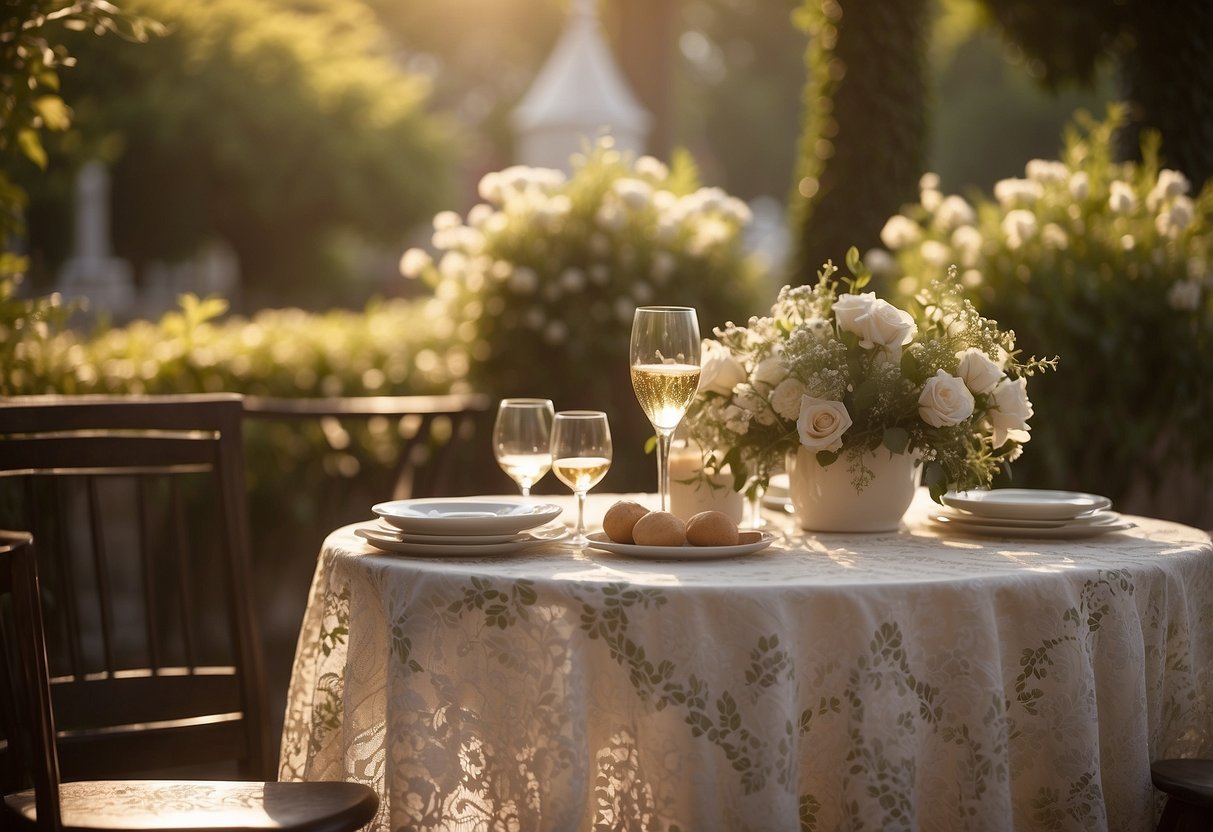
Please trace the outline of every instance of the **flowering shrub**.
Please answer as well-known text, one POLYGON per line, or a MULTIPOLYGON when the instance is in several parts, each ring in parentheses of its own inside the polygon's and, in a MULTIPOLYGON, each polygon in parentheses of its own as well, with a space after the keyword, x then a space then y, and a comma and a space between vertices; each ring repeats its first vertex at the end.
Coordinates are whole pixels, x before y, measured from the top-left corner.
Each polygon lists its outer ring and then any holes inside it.
POLYGON ((687 417, 687 433, 706 451, 705 468, 711 472, 729 465, 739 491, 750 480, 763 482, 783 465, 785 454, 802 446, 814 451, 819 465, 847 464, 854 486, 861 491, 873 476, 864 459, 869 451, 917 454, 924 463, 924 480, 936 499, 948 490, 987 486, 1000 468, 1018 457, 1030 436, 1028 420, 1034 413, 1026 392, 1026 377, 1054 365, 1054 360, 1018 359, 1013 335, 982 316, 962 295, 953 270, 921 291, 907 311, 861 290, 870 278, 855 249, 846 258, 854 277, 839 278, 831 262, 823 267, 814 286, 783 287, 768 316, 750 319, 748 326, 726 326, 704 343, 700 391, 687 417))
POLYGON ((684 156, 671 169, 651 156, 632 159, 613 149, 607 140, 573 160, 573 173, 519 166, 487 174, 479 183, 480 202, 463 217, 449 210, 434 217, 433 254, 417 248, 405 252, 400 265, 405 276, 427 280, 468 342, 473 361, 472 377, 481 389, 500 395, 539 395, 553 399, 559 408, 580 406, 609 410, 617 443, 635 430, 651 431, 632 395, 627 372, 627 351, 634 310, 639 305, 668 304, 697 307, 701 329, 756 310, 758 270, 744 252, 740 234, 751 218, 746 204, 716 188, 699 186, 694 168, 684 156))
POLYGON ((1068 129, 1062 159, 1028 161, 1024 177, 997 182, 992 198, 941 194, 936 176, 923 177, 920 202, 887 221, 881 240, 892 251, 905 293, 914 292, 945 263, 959 263, 967 293, 986 314, 1013 323, 1017 332, 1044 352, 1065 355, 1065 371, 1033 387, 1037 409, 1043 417, 1036 435, 1044 453, 1034 453, 1023 469, 1029 480, 1050 487, 1098 488, 1120 499, 1144 476, 1149 483, 1175 471, 1167 461, 1188 460, 1207 477, 1213 458, 1213 432, 1209 428, 1213 395, 1213 182, 1196 196, 1182 173, 1160 167, 1157 140, 1146 140, 1141 164, 1112 162, 1112 136, 1121 116, 1115 108, 1103 122, 1082 116, 1068 129))

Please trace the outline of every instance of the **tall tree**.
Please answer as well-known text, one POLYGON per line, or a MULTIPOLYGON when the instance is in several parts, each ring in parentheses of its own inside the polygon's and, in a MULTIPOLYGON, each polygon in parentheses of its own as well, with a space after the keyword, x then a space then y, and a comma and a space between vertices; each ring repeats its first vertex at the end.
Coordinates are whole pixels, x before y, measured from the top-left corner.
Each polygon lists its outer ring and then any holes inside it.
POLYGON ((1150 129, 1161 133, 1163 163, 1184 172, 1197 188, 1213 177, 1213 4, 1206 0, 1172 0, 1163 4, 1146 0, 1069 0, 1063 4, 1048 0, 981 0, 1010 42, 1023 51, 1033 72, 1051 89, 1066 83, 1090 83, 1100 62, 1111 61, 1116 65, 1121 97, 1130 107, 1130 120, 1118 136, 1118 149, 1122 159, 1140 159, 1140 131, 1150 129))
POLYGON ((884 221, 917 195, 917 182, 926 165, 928 103, 927 66, 928 0, 805 0, 796 21, 810 35, 805 57, 808 79, 804 90, 803 119, 795 187, 791 201, 796 248, 790 281, 809 283, 825 259, 839 261, 852 244, 864 250, 877 244, 884 221))

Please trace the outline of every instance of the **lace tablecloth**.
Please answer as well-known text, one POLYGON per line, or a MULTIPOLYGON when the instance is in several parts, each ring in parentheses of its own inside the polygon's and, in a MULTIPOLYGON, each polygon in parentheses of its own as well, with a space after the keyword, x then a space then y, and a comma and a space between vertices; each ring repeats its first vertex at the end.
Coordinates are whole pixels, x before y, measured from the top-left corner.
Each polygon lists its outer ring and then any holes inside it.
MULTIPOLYGON (((376 553, 347 527, 330 534, 320 554, 294 665, 282 744, 281 779, 354 779, 374 784, 382 800, 376 828, 384 830, 901 830, 1152 830, 1160 804, 1148 777, 1151 759, 1213 754, 1213 545, 1206 534, 1177 524, 1140 518, 1132 531, 1072 542, 945 536, 924 521, 929 502, 917 500, 900 532, 878 535, 802 534, 780 517, 776 545, 756 555, 718 562, 639 561, 555 544, 504 558, 422 559, 376 553)), ((616 496, 597 494, 589 507, 599 516, 616 496)))

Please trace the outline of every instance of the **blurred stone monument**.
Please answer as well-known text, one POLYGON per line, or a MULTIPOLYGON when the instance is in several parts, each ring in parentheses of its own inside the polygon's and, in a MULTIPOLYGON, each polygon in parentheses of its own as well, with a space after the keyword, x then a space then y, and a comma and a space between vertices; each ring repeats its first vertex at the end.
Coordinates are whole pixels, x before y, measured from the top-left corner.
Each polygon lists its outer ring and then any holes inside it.
POLYGON ((58 288, 67 300, 87 299, 90 314, 107 313, 116 320, 127 317, 135 298, 132 268, 128 261, 111 256, 110 240, 109 174, 102 162, 94 160, 86 163, 77 176, 75 194, 73 252, 59 272, 58 288))
POLYGON ((513 113, 513 123, 517 139, 517 161, 523 165, 570 170, 569 158, 606 133, 613 136, 616 149, 638 155, 644 153, 651 116, 637 101, 618 68, 601 32, 595 0, 572 0, 570 14, 564 30, 553 51, 513 113))

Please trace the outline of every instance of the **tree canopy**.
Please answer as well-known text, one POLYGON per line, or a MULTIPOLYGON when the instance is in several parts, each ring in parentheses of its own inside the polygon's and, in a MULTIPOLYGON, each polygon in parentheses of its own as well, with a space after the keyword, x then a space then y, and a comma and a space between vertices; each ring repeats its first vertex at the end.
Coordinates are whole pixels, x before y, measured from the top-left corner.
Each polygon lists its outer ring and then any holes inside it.
MULTIPOLYGON (((113 164, 114 249, 139 264, 155 258, 180 258, 214 237, 229 241, 241 257, 243 276, 255 299, 304 298, 331 278, 332 243, 344 233, 398 244, 405 230, 441 207, 446 198, 452 159, 452 132, 427 110, 429 82, 399 65, 369 10, 360 2, 287 2, 283 0, 212 0, 204 4, 170 0, 129 0, 123 7, 165 23, 168 34, 145 43, 83 37, 71 46, 85 70, 64 75, 62 92, 76 110, 75 127, 56 147, 61 173, 70 173, 76 160, 100 156, 113 164)), ((33 227, 33 245, 62 256, 64 241, 53 211, 64 211, 65 175, 40 189, 42 230, 33 227)))

